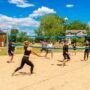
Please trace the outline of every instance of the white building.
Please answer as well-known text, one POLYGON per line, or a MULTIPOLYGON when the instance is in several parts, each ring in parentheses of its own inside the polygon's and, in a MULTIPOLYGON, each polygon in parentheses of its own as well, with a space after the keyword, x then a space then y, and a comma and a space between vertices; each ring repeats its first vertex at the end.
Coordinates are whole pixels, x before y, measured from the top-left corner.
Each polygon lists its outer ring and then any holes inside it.
POLYGON ((66 36, 69 44, 71 44, 71 39, 70 38, 74 36, 83 37, 81 36, 86 36, 87 35, 86 30, 66 30, 66 36))
POLYGON ((87 35, 86 30, 66 30, 66 36, 72 37, 73 36, 86 36, 87 35))

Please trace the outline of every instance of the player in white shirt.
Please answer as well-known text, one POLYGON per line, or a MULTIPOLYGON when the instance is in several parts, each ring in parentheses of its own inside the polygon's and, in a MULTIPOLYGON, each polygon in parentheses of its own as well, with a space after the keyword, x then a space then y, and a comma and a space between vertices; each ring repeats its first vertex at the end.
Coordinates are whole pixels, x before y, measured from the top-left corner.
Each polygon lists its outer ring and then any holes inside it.
POLYGON ((50 40, 49 42, 48 40, 47 45, 47 51, 45 56, 47 57, 48 53, 51 53, 51 58, 53 58, 53 53, 52 48, 53 50, 53 45, 50 40))

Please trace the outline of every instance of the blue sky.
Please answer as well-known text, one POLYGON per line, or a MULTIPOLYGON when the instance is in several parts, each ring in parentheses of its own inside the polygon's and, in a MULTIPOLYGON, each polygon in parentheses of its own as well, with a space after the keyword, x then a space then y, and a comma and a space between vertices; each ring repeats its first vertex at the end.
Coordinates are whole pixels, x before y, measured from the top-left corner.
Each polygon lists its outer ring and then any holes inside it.
MULTIPOLYGON (((44 15, 52 13, 56 13, 60 16, 64 18, 65 17, 67 17, 69 22, 75 20, 81 20, 82 22, 89 23, 90 21, 90 10, 89 12, 90 6, 90 0, 0 0, 0 28, 2 28, 4 30, 9 28, 16 27, 20 29, 30 31, 30 29, 33 29, 38 27, 40 23, 40 21, 36 18, 39 18, 44 15)), ((32 32, 34 31, 32 30, 31 30, 32 32)))

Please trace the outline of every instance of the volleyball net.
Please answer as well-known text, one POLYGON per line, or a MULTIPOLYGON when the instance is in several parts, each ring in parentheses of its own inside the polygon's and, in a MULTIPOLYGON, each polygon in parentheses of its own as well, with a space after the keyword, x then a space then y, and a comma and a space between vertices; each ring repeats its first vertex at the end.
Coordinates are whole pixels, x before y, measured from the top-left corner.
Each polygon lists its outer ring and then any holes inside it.
MULTIPOLYGON (((53 48, 50 48, 54 51, 62 51, 62 44, 64 40, 67 40, 68 41, 69 49, 71 52, 73 50, 72 43, 75 42, 76 42, 76 45, 77 51, 81 51, 85 49, 84 44, 85 44, 85 40, 86 40, 90 41, 90 35, 85 35, 87 36, 28 36, 25 38, 24 39, 22 42, 19 42, 19 40, 14 40, 10 37, 7 38, 7 43, 6 41, 7 46, 6 44, 7 47, 5 47, 1 48, 1 50, 0 55, 4 55, 7 54, 8 44, 11 39, 14 43, 15 47, 16 48, 15 53, 19 54, 23 53, 23 49, 24 43, 22 43, 26 40, 30 40, 28 41, 32 42, 32 46, 30 46, 34 49, 36 49, 34 50, 40 52, 41 47, 42 49, 42 44, 41 43, 42 41, 46 41, 46 43, 49 39, 52 43, 53 44, 53 48)), ((13 36, 14 36, 14 34, 10 35, 13 36)), ((16 39, 18 39, 17 37, 16 39)))
MULTIPOLYGON (((64 40, 68 40, 67 41, 70 47, 69 49, 72 49, 71 43, 72 45, 73 42, 76 43, 77 49, 84 49, 84 45, 85 41, 86 40, 90 41, 90 35, 87 35, 83 36, 85 35, 81 36, 80 35, 78 36, 27 36, 22 42, 18 42, 18 40, 16 40, 16 42, 14 44, 16 47, 25 45, 23 43, 23 41, 28 40, 31 42, 32 42, 32 47, 34 48, 38 48, 36 49, 42 48, 41 42, 43 41, 48 42, 49 40, 53 43, 54 47, 51 49, 57 49, 55 50, 59 49, 62 49, 62 44, 64 40)), ((9 41, 11 39, 12 41, 12 38, 9 38, 9 41)))

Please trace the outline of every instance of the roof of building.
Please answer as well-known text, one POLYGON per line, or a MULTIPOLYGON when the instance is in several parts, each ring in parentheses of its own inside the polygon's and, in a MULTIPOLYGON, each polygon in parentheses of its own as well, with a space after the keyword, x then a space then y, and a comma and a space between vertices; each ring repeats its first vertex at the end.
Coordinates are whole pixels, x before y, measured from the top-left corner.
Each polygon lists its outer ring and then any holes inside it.
POLYGON ((66 30, 66 33, 77 33, 82 32, 86 34, 87 33, 86 30, 66 30))

